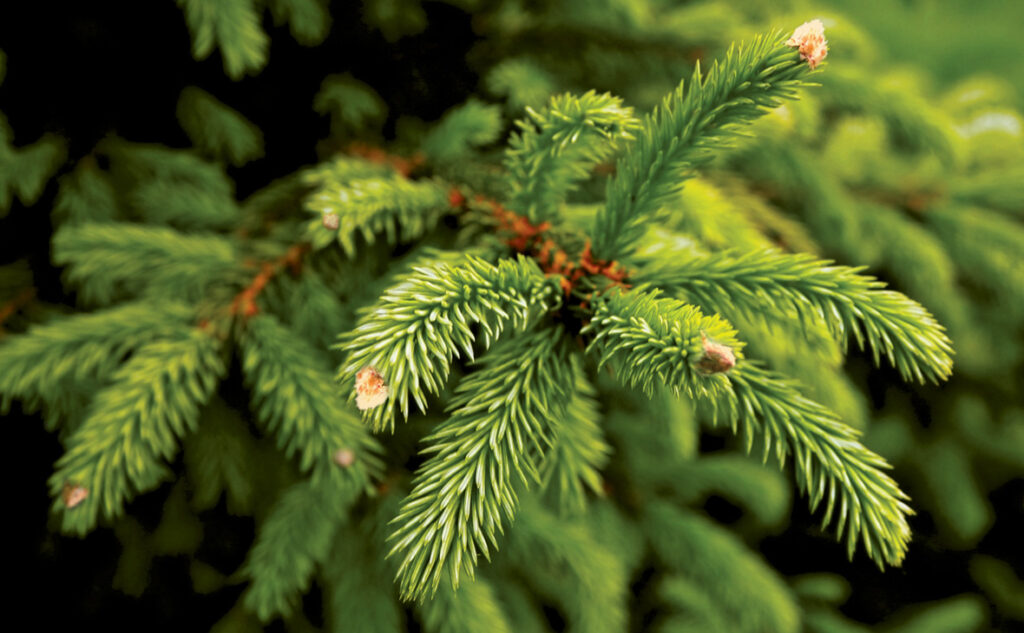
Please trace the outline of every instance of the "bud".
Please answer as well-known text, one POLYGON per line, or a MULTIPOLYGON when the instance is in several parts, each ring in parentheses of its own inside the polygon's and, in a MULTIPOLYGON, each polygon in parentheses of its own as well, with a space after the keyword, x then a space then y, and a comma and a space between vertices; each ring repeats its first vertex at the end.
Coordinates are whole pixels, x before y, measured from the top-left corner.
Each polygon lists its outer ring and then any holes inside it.
POLYGON ((365 410, 377 407, 385 402, 389 395, 389 389, 381 374, 375 368, 368 366, 360 370, 356 375, 355 386, 357 394, 356 403, 359 410, 365 410))
POLYGON ((785 45, 798 48, 802 59, 807 61, 809 66, 813 70, 828 54, 827 43, 824 36, 824 27, 821 21, 816 19, 805 23, 798 27, 785 45))
POLYGON ((725 345, 711 341, 703 331, 701 334, 704 354, 697 363, 697 367, 700 372, 706 374, 710 374, 723 373, 729 371, 736 363, 736 358, 731 348, 725 345))
POLYGON ((343 468, 348 468, 353 465, 356 459, 355 452, 347 448, 341 448, 334 453, 333 460, 337 465, 343 468))
POLYGON ((322 215, 322 226, 326 229, 334 231, 338 229, 340 225, 340 217, 335 213, 331 212, 327 212, 322 215))
POLYGON ((63 487, 61 496, 64 503, 67 508, 73 508, 81 503, 89 494, 89 490, 79 485, 66 482, 63 487))

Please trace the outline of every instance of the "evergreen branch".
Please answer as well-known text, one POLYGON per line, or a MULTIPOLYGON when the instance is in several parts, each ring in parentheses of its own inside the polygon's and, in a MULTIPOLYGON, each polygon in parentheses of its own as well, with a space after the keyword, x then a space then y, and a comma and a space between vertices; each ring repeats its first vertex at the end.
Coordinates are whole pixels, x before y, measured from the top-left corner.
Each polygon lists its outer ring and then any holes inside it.
POLYGON ((755 436, 762 436, 764 459, 768 457, 773 445, 775 455, 781 464, 789 453, 793 453, 798 487, 810 497, 811 511, 815 510, 823 500, 827 500, 823 525, 829 525, 836 509, 837 538, 846 538, 848 554, 851 558, 859 539, 868 554, 880 567, 884 564, 900 565, 911 535, 905 516, 913 513, 904 501, 908 498, 884 471, 890 467, 885 460, 864 447, 857 439, 858 432, 837 419, 834 414, 819 404, 803 397, 790 382, 748 361, 728 374, 734 396, 731 406, 733 430, 741 423, 747 451, 751 450, 755 436))
POLYGON ((616 141, 631 140, 640 123, 633 116, 632 108, 624 107, 620 98, 591 91, 579 96, 566 94, 553 97, 545 108, 539 112, 527 107, 528 118, 515 122, 521 131, 513 135, 506 153, 505 163, 511 188, 508 205, 535 224, 556 218, 559 206, 578 181, 587 177, 592 166, 608 159, 616 149, 616 141))
POLYGON ((187 25, 192 36, 192 55, 197 60, 203 60, 211 54, 215 46, 220 48, 225 72, 232 79, 240 79, 244 74, 257 72, 266 64, 269 39, 261 27, 259 15, 253 0, 175 0, 184 12, 187 25))
POLYGON ((316 112, 330 117, 331 122, 332 136, 343 132, 352 133, 381 125, 387 118, 388 107, 381 98, 370 86, 346 73, 341 75, 330 75, 323 80, 313 102, 313 107, 316 112))
POLYGON ((361 491, 360 487, 336 478, 302 481, 288 488, 278 500, 260 529, 244 569, 251 582, 243 597, 243 604, 265 623, 277 616, 288 617, 300 603, 302 593, 308 590, 316 567, 328 559, 337 529, 345 520, 349 507, 354 503, 361 491))
POLYGON ((252 160, 264 156, 263 139, 260 130, 240 113, 224 104, 205 91, 194 86, 189 86, 182 91, 177 105, 176 114, 179 122, 193 144, 205 153, 219 160, 225 160, 235 166, 240 166, 252 160))
POLYGON ((533 261, 522 257, 515 261, 503 260, 495 265, 470 255, 451 262, 439 261, 428 267, 417 267, 388 290, 374 307, 365 313, 356 328, 341 337, 338 348, 348 353, 339 370, 337 379, 347 387, 361 369, 372 367, 383 376, 391 392, 386 404, 370 409, 365 415, 375 430, 392 429, 396 410, 408 417, 410 395, 422 411, 426 410, 426 393, 438 394, 447 379, 452 359, 463 352, 472 360, 475 336, 470 326, 478 323, 482 331, 484 348, 499 337, 505 326, 524 327, 532 306, 549 302, 556 292, 533 261))
POLYGON ((44 325, 34 325, 26 334, 10 337, 0 344, 0 408, 5 411, 14 397, 33 405, 39 400, 51 404, 60 400, 69 383, 76 383, 98 378, 102 380, 115 370, 131 350, 150 342, 166 338, 179 339, 186 335, 193 315, 191 310, 183 305, 171 302, 128 303, 111 309, 60 319, 44 325))
POLYGON ((86 419, 69 438, 67 452, 56 462, 57 469, 48 482, 55 498, 54 510, 61 513, 63 531, 83 535, 94 527, 100 514, 109 519, 119 516, 127 499, 136 493, 152 489, 169 473, 163 461, 172 458, 177 449, 178 439, 195 429, 201 405, 209 398, 224 371, 219 342, 204 332, 193 329, 183 339, 152 341, 136 351, 112 376, 110 385, 95 395, 86 419), (60 498, 65 486, 86 491, 86 498, 73 501, 60 498))
POLYGON ((711 601, 713 611, 728 624, 727 630, 739 633, 758 633, 764 631, 780 633, 797 633, 800 629, 800 609, 780 576, 759 557, 751 552, 733 535, 720 526, 702 517, 661 502, 650 503, 644 516, 643 527, 653 550, 669 568, 697 584, 711 601))
POLYGON ((1021 223, 993 212, 973 207, 944 207, 930 210, 925 219, 928 226, 934 230, 958 266, 960 274, 993 293, 999 305, 1003 306, 1019 319, 1024 317, 1024 268, 1021 264, 1021 255, 1024 251, 1024 228, 1021 223))
POLYGON ((542 328, 507 340, 486 355, 483 366, 460 384, 452 401, 452 415, 426 439, 425 453, 432 455, 416 473, 411 494, 403 501, 390 541, 395 542, 388 556, 400 556, 401 562, 397 576, 403 599, 422 599, 435 594, 442 577, 449 577, 456 588, 463 574, 473 577, 479 554, 489 559, 491 550, 497 548, 497 535, 503 532, 503 520, 513 519, 518 503, 516 484, 526 485, 540 481, 535 456, 551 444, 552 421, 562 418, 574 384, 574 374, 566 362, 566 350, 560 329, 542 328))
POLYGON ((607 462, 611 449, 604 437, 599 421, 601 417, 596 400, 596 393, 579 364, 574 357, 572 365, 575 378, 573 394, 566 408, 565 416, 556 424, 556 433, 552 447, 543 458, 540 474, 541 488, 552 494, 557 508, 566 513, 582 513, 586 508, 586 493, 588 489, 596 495, 604 495, 603 482, 600 472, 607 462))
POLYGON ((670 298, 659 298, 660 291, 639 288, 629 292, 614 291, 607 294, 596 307, 592 320, 581 332, 594 334, 586 352, 598 354, 600 366, 612 360, 619 381, 628 386, 640 388, 650 396, 657 385, 664 385, 677 394, 684 393, 692 400, 707 398, 715 401, 728 393, 728 382, 721 374, 702 370, 700 366, 706 355, 705 345, 708 340, 729 347, 737 356, 741 345, 731 325, 718 316, 705 316, 698 307, 670 298))
POLYGON ((125 295, 158 294, 163 296, 198 297, 207 286, 232 272, 238 265, 234 243, 222 237, 213 235, 186 235, 168 228, 142 226, 125 223, 87 223, 62 227, 53 237, 53 258, 57 265, 68 265, 67 280, 79 288, 86 301, 103 304, 125 295))
POLYGON ((166 181, 185 186, 189 186, 220 199, 234 199, 233 185, 222 166, 206 161, 190 151, 166 148, 162 146, 130 142, 115 138, 105 140, 98 145, 97 152, 110 158, 112 171, 116 180, 126 179, 131 187, 155 180, 166 181))
POLYGON ((498 139, 503 127, 503 123, 499 106, 485 104, 475 98, 471 98, 464 103, 449 110, 440 121, 424 138, 421 144, 422 150, 433 163, 449 163, 465 157, 474 148, 489 144, 498 139))
POLYGON ((323 0, 271 0, 269 4, 276 26, 288 22, 291 36, 303 46, 314 46, 322 43, 329 34, 331 26, 331 17, 328 8, 323 0))
POLYGON ((61 177, 59 190, 54 206, 54 215, 61 223, 108 222, 118 219, 119 213, 117 192, 108 177, 99 169, 94 160, 84 158, 70 174, 61 177))
POLYGON ((19 148, 8 147, 2 129, 6 127, 6 121, 0 120, 0 218, 5 217, 10 209, 15 194, 24 206, 29 206, 35 203, 42 193, 46 184, 66 159, 66 144, 64 140, 52 135, 47 135, 31 145, 19 148))
POLYGON ((570 522, 546 511, 533 499, 527 497, 508 538, 508 550, 520 572, 540 595, 553 596, 567 618, 566 631, 579 631, 591 633, 616 633, 627 630, 627 597, 629 593, 629 577, 623 556, 594 537, 598 520, 589 515, 570 522))
POLYGON ((885 284, 872 277, 859 274, 862 269, 838 266, 810 255, 765 251, 746 253, 726 251, 661 265, 658 269, 638 272, 638 280, 652 282, 714 311, 728 314, 732 309, 754 318, 774 314, 795 314, 805 329, 823 321, 838 341, 844 342, 851 333, 860 347, 871 346, 876 364, 883 353, 906 379, 941 381, 950 375, 952 346, 943 329, 923 306, 894 291, 882 290, 885 284))
POLYGON ((711 150, 725 146, 739 131, 740 126, 756 119, 785 99, 792 99, 808 70, 795 50, 787 46, 784 40, 774 34, 757 37, 750 45, 732 46, 723 61, 715 63, 705 77, 697 67, 686 91, 684 82, 645 120, 637 141, 618 162, 616 177, 609 181, 606 194, 606 205, 599 211, 593 236, 595 255, 606 260, 621 258, 641 234, 645 222, 697 167, 708 160, 711 150))
POLYGON ((447 188, 435 181, 412 181, 395 175, 388 178, 354 179, 341 186, 328 182, 308 197, 305 204, 306 209, 323 217, 310 223, 316 246, 325 246, 330 242, 321 237, 331 234, 323 228, 330 224, 330 220, 336 220, 336 240, 350 258, 356 255, 356 237, 361 235, 367 244, 373 244, 379 234, 384 234, 388 244, 411 241, 432 229, 440 218, 449 208, 447 188))
POLYGON ((242 369, 252 393, 253 406, 258 420, 277 436, 277 444, 289 458, 299 451, 299 466, 305 472, 312 471, 315 479, 331 476, 343 471, 357 489, 368 487, 371 478, 381 474, 380 446, 339 397, 326 364, 318 351, 271 316, 261 315, 249 319, 241 341, 242 369), (345 467, 336 462, 338 451, 350 451, 356 460, 345 467))
POLYGON ((488 92, 505 97, 509 109, 518 112, 527 107, 540 107, 557 91, 555 78, 542 67, 525 58, 513 58, 500 61, 488 71, 484 79, 488 92))
POLYGON ((883 119, 897 142, 901 145, 940 158, 945 165, 952 166, 958 162, 961 142, 952 122, 928 100, 907 89, 902 77, 884 78, 876 70, 859 67, 851 68, 841 66, 823 77, 821 97, 827 107, 844 112, 870 113, 883 119))
POLYGON ((222 399, 215 397, 201 411, 198 431, 184 439, 183 459, 190 488, 192 506, 198 511, 214 509, 224 492, 228 513, 235 515, 251 515, 257 494, 258 469, 263 468, 256 456, 255 440, 249 430, 247 421, 242 418, 239 411, 228 406, 222 399))
POLYGON ((332 551, 322 573, 325 586, 328 620, 325 630, 337 633, 359 632, 388 633, 405 633, 405 614, 394 589, 393 577, 385 558, 385 525, 397 512, 399 494, 393 492, 379 496, 372 511, 364 514, 359 523, 349 522, 341 526, 334 538, 332 551))
POLYGON ((224 196, 221 192, 204 190, 193 185, 180 183, 171 180, 153 179, 142 183, 128 196, 132 207, 147 224, 170 225, 185 229, 205 229, 232 228, 238 224, 241 213, 236 201, 231 196, 224 196))
POLYGON ((477 633, 483 631, 490 633, 513 633, 495 592, 490 583, 480 576, 462 583, 458 591, 446 583, 438 589, 431 599, 416 605, 416 609, 422 619, 424 631, 428 633, 477 633))

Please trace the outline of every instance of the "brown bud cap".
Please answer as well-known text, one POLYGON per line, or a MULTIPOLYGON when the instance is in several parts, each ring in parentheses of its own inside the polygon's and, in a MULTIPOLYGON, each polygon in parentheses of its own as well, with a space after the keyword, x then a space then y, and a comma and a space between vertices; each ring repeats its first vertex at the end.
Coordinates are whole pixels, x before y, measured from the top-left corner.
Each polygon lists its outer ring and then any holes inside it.
POLYGON ((736 365, 736 358, 731 348, 725 345, 712 341, 703 332, 701 333, 704 353, 697 363, 697 367, 700 372, 707 374, 723 373, 728 371, 736 365))
POLYGON ((88 489, 79 485, 66 482, 63 487, 61 495, 63 501, 66 507, 70 509, 80 504, 87 497, 89 493, 88 489))
POLYGON ((347 448, 341 448, 334 453, 333 458, 334 462, 339 466, 343 468, 347 468, 353 465, 356 459, 355 452, 347 448))
POLYGON ((325 229, 332 230, 337 230, 340 225, 340 217, 335 213, 329 212, 322 215, 322 224, 325 229))

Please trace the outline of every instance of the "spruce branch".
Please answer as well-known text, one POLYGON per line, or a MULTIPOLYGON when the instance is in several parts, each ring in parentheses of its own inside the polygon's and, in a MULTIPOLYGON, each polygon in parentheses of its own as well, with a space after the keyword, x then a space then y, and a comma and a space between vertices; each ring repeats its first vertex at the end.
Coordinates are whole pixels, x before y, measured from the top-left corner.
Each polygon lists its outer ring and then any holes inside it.
POLYGON ((49 482, 51 492, 56 498, 53 510, 61 513, 63 531, 83 535, 94 527, 100 515, 109 519, 121 515, 125 503, 132 495, 154 488, 169 472, 163 460, 171 459, 177 450, 178 439, 195 430, 200 407, 209 398, 224 371, 219 341, 194 328, 183 338, 153 341, 141 347, 112 375, 109 386, 97 393, 84 422, 69 438, 67 451, 58 461, 49 482), (88 493, 83 499, 71 501, 59 498, 66 486, 78 487, 88 493))
POLYGON ((184 229, 222 229, 235 227, 239 223, 241 212, 235 200, 221 191, 212 191, 201 189, 193 185, 176 182, 172 180, 155 179, 142 182, 128 197, 133 209, 147 224, 160 225, 169 225, 184 229))
POLYGON ((407 419, 410 395, 422 411, 426 411, 426 393, 438 394, 447 378, 452 358, 465 353, 470 360, 474 357, 473 344, 477 338, 470 326, 479 324, 485 348, 498 338, 506 326, 524 327, 534 305, 544 306, 555 297, 555 290, 531 259, 503 260, 495 265, 470 255, 450 261, 438 261, 429 266, 417 267, 384 293, 376 305, 366 311, 355 328, 341 337, 337 347, 348 354, 339 369, 337 379, 348 388, 358 372, 368 367, 375 368, 387 383, 391 395, 383 405, 368 410, 365 417, 376 431, 392 428, 396 409, 407 419))
POLYGON ((606 260, 621 259, 643 232, 644 222, 654 215, 665 201, 696 168, 708 160, 712 150, 726 146, 739 132, 742 125, 750 123, 781 103, 781 99, 793 99, 808 71, 797 53, 776 34, 758 36, 749 44, 731 47, 723 61, 714 63, 705 76, 697 67, 687 89, 684 82, 645 120, 636 141, 617 163, 616 176, 608 182, 605 206, 599 210, 593 234, 595 255, 606 260))
POLYGON ((420 145, 427 157, 434 163, 443 164, 466 158, 473 148, 480 147, 494 142, 499 136, 503 127, 500 108, 494 105, 489 105, 471 97, 464 103, 447 111, 439 123, 426 135, 420 145))
POLYGON ((419 600, 434 595, 442 578, 447 576, 456 588, 463 574, 472 577, 479 555, 489 558, 503 529, 503 521, 513 519, 518 503, 516 487, 540 481, 535 455, 543 453, 550 444, 556 420, 562 419, 575 382, 575 374, 567 364, 565 339, 559 329, 543 327, 506 340, 485 356, 484 366, 470 375, 458 388, 451 405, 452 416, 425 439, 430 457, 416 473, 412 489, 394 520, 395 530, 389 539, 394 543, 389 555, 401 558, 397 576, 402 598, 419 600))
POLYGON ((709 340, 728 347, 736 354, 741 346, 731 325, 717 316, 705 316, 698 307, 673 299, 660 297, 660 291, 638 288, 629 292, 613 291, 605 295, 596 306, 592 320, 581 332, 594 334, 586 352, 597 354, 600 366, 611 361, 619 381, 630 387, 639 388, 650 396, 657 385, 664 385, 677 394, 683 393, 692 400, 707 398, 716 401, 728 392, 728 382, 722 374, 703 370, 701 364, 707 355, 706 346, 709 340))
POLYGON ((314 98, 313 107, 316 112, 330 117, 332 134, 353 133, 367 129, 379 128, 387 117, 388 107, 381 98, 370 86, 347 74, 330 75, 323 79, 319 90, 314 98))
POLYGON ((699 515, 659 502, 649 504, 644 514, 642 524, 650 544, 655 553, 669 568, 694 582, 702 591, 704 601, 710 601, 716 616, 725 622, 727 630, 742 633, 769 631, 781 633, 797 633, 800 629, 800 610, 782 578, 759 557, 748 550, 739 539, 722 527, 699 515))
POLYGON ((463 582, 457 592, 449 583, 444 583, 430 599, 416 605, 416 610, 423 622, 425 630, 435 633, 476 633, 480 631, 491 633, 512 633, 513 629, 510 625, 499 601, 499 597, 489 581, 480 577, 463 582))
POLYGON ((519 573, 528 580, 537 594, 553 596, 568 621, 566 630, 596 633, 616 633, 627 629, 627 603, 629 576, 624 558, 608 544, 600 541, 596 535, 600 528, 600 520, 592 515, 584 515, 571 520, 546 511, 532 495, 525 496, 515 524, 508 537, 508 552, 519 573))
POLYGON ((651 282, 713 311, 726 314, 735 310, 748 317, 767 318, 771 315, 794 314, 806 329, 824 321, 837 340, 844 343, 851 334, 860 347, 871 346, 876 364, 884 354, 906 379, 939 381, 950 376, 952 365, 952 346, 943 329, 925 308, 902 294, 884 289, 885 283, 859 273, 864 269, 839 266, 806 254, 792 254, 769 250, 752 252, 724 251, 663 264, 638 272, 638 280, 651 282))
POLYGON ((543 458, 540 472, 541 488, 552 496, 556 507, 566 514, 578 514, 584 512, 587 503, 586 494, 587 490, 597 495, 604 495, 601 471, 608 461, 611 449, 604 437, 599 421, 601 417, 596 399, 597 393, 588 380, 578 358, 573 357, 574 388, 564 416, 555 424, 556 430, 553 445, 543 458))
POLYGON ((182 91, 177 105, 176 114, 179 122, 193 144, 206 154, 220 160, 225 160, 235 166, 240 166, 250 161, 263 156, 263 139, 260 130, 240 113, 221 102, 205 91, 195 86, 188 86, 182 91))
POLYGON ((30 145, 18 148, 8 146, 9 139, 5 138, 6 122, 0 114, 0 218, 5 217, 10 209, 14 195, 26 206, 34 204, 42 194, 46 184, 65 160, 67 151, 66 141, 54 135, 47 135, 30 145))
POLYGON ((378 633, 402 633, 406 630, 405 613, 395 591, 391 566, 385 559, 386 550, 385 543, 386 524, 396 514, 400 497, 395 490, 377 497, 371 511, 363 513, 361 520, 345 522, 335 534, 331 554, 322 572, 329 625, 324 630, 340 633, 348 631, 364 631, 378 633))
POLYGON ((356 238, 361 235, 368 244, 373 244, 380 234, 384 234, 388 244, 410 241, 421 236, 434 227, 439 219, 450 207, 448 200, 448 189, 439 182, 429 180, 412 181, 396 174, 386 178, 351 179, 343 184, 328 180, 306 199, 305 208, 321 217, 309 224, 315 246, 321 247, 331 243, 327 238, 334 229, 335 238, 349 257, 356 255, 356 238))
POLYGON ((264 622, 279 616, 288 617, 300 603, 302 593, 308 590, 316 567, 327 560, 338 528, 345 521, 348 510, 361 493, 361 488, 338 478, 306 479, 293 485, 282 494, 261 527, 244 569, 251 582, 242 599, 244 605, 264 622))
POLYGON ((94 379, 104 380, 116 369, 130 351, 153 341, 164 339, 180 340, 187 334, 193 314, 191 309, 176 302, 147 302, 121 304, 117 307, 88 314, 62 318, 46 324, 33 326, 23 335, 9 338, 0 344, 0 410, 6 410, 12 399, 17 398, 30 404, 59 402, 68 384, 94 379))
POLYGON ((253 408, 259 421, 275 434, 278 445, 289 458, 299 452, 299 467, 305 472, 311 471, 315 479, 345 476, 356 489, 369 486, 371 477, 379 476, 381 468, 379 445, 337 394, 327 363, 318 350, 269 315, 258 315, 248 320, 241 339, 242 369, 252 393, 253 408), (341 469, 335 461, 335 455, 342 450, 352 451, 356 460, 349 466, 341 469))
POLYGON ((253 0, 177 0, 177 4, 182 8, 192 39, 192 56, 200 61, 211 54, 215 46, 220 48, 224 70, 230 78, 237 80, 245 74, 258 72, 266 64, 269 39, 261 27, 259 15, 253 0))
POLYGON ((53 237, 53 259, 59 265, 68 265, 67 280, 81 291, 86 301, 103 304, 125 296, 152 294, 197 298, 213 282, 226 276, 237 268, 235 244, 222 236, 197 234, 187 235, 168 228, 142 226, 125 223, 85 223, 61 227, 53 237))
POLYGON ((270 0, 269 4, 276 26, 288 22, 289 30, 293 38, 303 46, 314 46, 322 43, 330 32, 331 24, 331 16, 324 0, 270 0))
POLYGON ((539 111, 526 108, 528 118, 516 121, 520 131, 512 136, 506 153, 505 164, 511 189, 507 204, 535 224, 557 218, 559 206, 578 181, 586 178, 594 165, 608 159, 616 149, 617 142, 631 140, 639 125, 631 108, 623 106, 621 99, 610 94, 590 91, 582 95, 565 94, 552 97, 547 106, 539 111))
POLYGON ((94 159, 82 159, 70 174, 61 177, 59 190, 54 206, 54 216, 62 223, 66 222, 75 223, 112 221, 118 218, 119 213, 117 192, 109 179, 98 167, 94 159))
POLYGON ((885 460, 869 450, 858 441, 858 432, 840 421, 831 411, 801 395, 791 382, 749 360, 728 375, 732 387, 731 422, 734 432, 740 427, 748 452, 752 449, 755 437, 760 437, 765 460, 772 450, 781 465, 789 453, 793 455, 798 486, 809 497, 812 512, 825 500, 824 526, 836 519, 837 538, 845 538, 849 557, 853 555, 859 539, 867 553, 881 568, 883 564, 900 565, 905 555, 910 532, 906 517, 914 512, 905 503, 907 497, 884 471, 890 467, 885 460))

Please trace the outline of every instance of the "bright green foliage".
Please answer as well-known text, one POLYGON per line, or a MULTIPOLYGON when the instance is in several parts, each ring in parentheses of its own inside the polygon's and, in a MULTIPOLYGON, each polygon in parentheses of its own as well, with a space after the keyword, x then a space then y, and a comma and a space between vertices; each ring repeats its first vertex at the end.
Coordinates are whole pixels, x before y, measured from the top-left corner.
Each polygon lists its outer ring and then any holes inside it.
POLYGON ((542 489, 551 493, 555 506, 576 513, 583 512, 587 505, 587 493, 603 494, 600 472, 607 463, 611 450, 597 421, 600 415, 595 398, 597 394, 579 365, 574 363, 575 384, 571 398, 566 406, 565 414, 557 423, 553 444, 542 463, 540 476, 542 489))
POLYGON ((592 91, 580 96, 564 95, 553 97, 547 107, 539 111, 527 108, 528 118, 517 122, 520 131, 511 138, 505 162, 511 188, 508 204, 535 223, 556 218, 559 206, 578 181, 587 177, 593 166, 607 159, 616 148, 616 143, 631 139, 639 124, 632 114, 632 109, 624 106, 620 99, 609 94, 597 94, 592 91))
POLYGON ((165 292, 171 288, 173 296, 196 297, 211 283, 236 266, 234 245, 223 237, 212 235, 187 235, 167 228, 147 227, 124 223, 88 223, 60 230, 54 237, 54 259, 57 263, 69 265, 67 276, 69 282, 77 287, 87 302, 107 303, 116 298, 136 296, 155 288, 165 292))
POLYGON ((217 159, 224 160, 235 166, 240 166, 252 160, 263 156, 263 143, 261 131, 238 112, 222 103, 208 93, 194 86, 185 88, 180 95, 176 111, 179 122, 194 145, 203 152, 217 159))
POLYGON ((573 374, 564 372, 565 343, 556 329, 542 328, 508 339, 486 356, 486 365, 461 384, 451 404, 451 416, 428 437, 430 459, 418 470, 411 491, 394 522, 398 525, 390 538, 393 544, 390 554, 402 558, 398 573, 401 593, 405 599, 416 599, 435 594, 442 577, 448 577, 457 588, 461 575, 472 575, 479 556, 490 558, 490 551, 497 548, 497 536, 504 531, 503 521, 513 519, 518 501, 516 485, 539 481, 537 459, 530 456, 542 454, 552 442, 552 421, 564 417, 573 386, 573 374))
POLYGON ((798 56, 778 35, 759 36, 749 44, 731 48, 723 61, 713 65, 706 75, 696 69, 687 90, 684 82, 665 100, 660 108, 646 118, 634 146, 617 162, 617 174, 608 183, 605 205, 599 212, 594 231, 595 253, 605 259, 616 259, 630 252, 633 243, 640 237, 644 223, 654 215, 667 198, 695 168, 710 159, 710 150, 725 146, 742 125, 762 116, 768 108, 778 106, 782 98, 794 98, 807 69, 798 56))
POLYGON ((898 565, 903 559, 910 536, 906 515, 913 513, 904 501, 908 498, 884 471, 888 464, 857 441, 857 433, 822 406, 803 397, 790 383, 748 361, 729 375, 735 400, 730 404, 749 451, 757 437, 761 439, 765 460, 774 444, 774 454, 781 464, 790 452, 794 457, 797 482, 802 491, 809 496, 812 511, 824 500, 826 505, 823 523, 827 525, 834 517, 837 524, 837 536, 846 538, 848 554, 852 556, 859 539, 865 550, 881 567, 883 563, 898 565))
POLYGON ((348 354, 338 373, 338 380, 347 387, 362 368, 372 367, 386 377, 391 395, 383 406, 372 409, 364 417, 378 431, 392 428, 396 411, 408 418, 410 395, 422 412, 427 409, 426 394, 439 392, 447 378, 453 358, 464 355, 471 360, 474 356, 473 343, 478 339, 469 325, 478 324, 486 348, 508 326, 519 329, 525 325, 532 305, 545 305, 553 291, 534 262, 526 259, 506 260, 496 266, 473 256, 467 256, 456 263, 439 262, 433 266, 418 267, 385 293, 378 304, 364 315, 357 326, 343 338, 339 347, 348 354))
POLYGON ((417 606, 424 625, 424 629, 433 633, 472 633, 483 630, 492 631, 496 633, 512 633, 513 630, 507 622, 496 593, 484 578, 476 578, 463 583, 458 593, 447 583, 437 591, 433 599, 417 606))
POLYGON ((111 374, 126 355, 134 349, 160 339, 178 340, 187 336, 191 311, 184 305, 171 302, 151 303, 124 303, 118 307, 32 327, 27 334, 5 341, 0 346, 0 402, 5 410, 13 397, 35 405, 56 403, 71 383, 92 377, 105 378, 111 374))
POLYGON ((345 407, 332 382, 330 372, 319 352, 269 316, 257 316, 249 321, 241 341, 243 371, 254 395, 253 408, 259 421, 276 435, 278 446, 289 456, 300 453, 299 466, 303 472, 312 471, 314 481, 327 477, 337 476, 341 469, 334 461, 334 454, 340 450, 353 451, 356 463, 344 469, 350 484, 356 490, 369 485, 369 477, 379 473, 379 445, 366 431, 356 416, 345 407))
POLYGON ((101 515, 108 519, 119 516, 132 493, 151 490, 169 474, 164 462, 177 452, 179 438, 195 430, 200 406, 208 399, 224 369, 218 342, 203 331, 194 330, 185 337, 151 342, 138 349, 127 362, 112 374, 110 386, 97 394, 86 419, 68 440, 68 450, 57 463, 57 469, 50 480, 51 493, 57 497, 53 510, 60 513, 64 531, 83 535, 92 529, 101 515), (90 492, 87 497, 74 507, 66 507, 59 494, 66 484, 83 487, 90 492))
POLYGON ((215 47, 220 49, 225 73, 233 79, 240 79, 246 74, 256 73, 266 64, 269 41, 267 36, 260 26, 260 18, 253 0, 177 0, 185 15, 186 22, 192 35, 192 55, 198 60, 204 59, 212 53, 215 47))
POLYGON ((859 269, 841 266, 806 255, 767 251, 743 253, 731 251, 683 261, 675 260, 640 278, 655 282, 715 312, 726 313, 737 311, 754 317, 769 314, 793 314, 806 329, 816 322, 825 322, 834 336, 843 343, 851 333, 861 348, 870 345, 876 362, 883 353, 906 379, 939 381, 948 377, 952 368, 951 344, 931 315, 921 306, 899 293, 883 290, 885 283, 859 273, 859 269))
POLYGON ((613 292, 597 308, 587 331, 594 333, 588 351, 597 354, 601 365, 612 360, 616 374, 624 384, 642 389, 650 395, 656 386, 666 386, 674 393, 695 400, 720 398, 726 394, 729 384, 723 375, 710 375, 697 367, 704 353, 704 338, 730 347, 738 354, 740 343, 732 326, 718 316, 705 316, 698 307, 669 298, 660 298, 657 291, 649 292, 638 289, 628 293, 613 292))
POLYGON ((330 243, 331 230, 325 228, 324 216, 337 216, 338 226, 335 232, 336 240, 350 257, 355 257, 358 237, 370 244, 375 242, 378 235, 383 234, 389 244, 411 241, 432 229, 447 207, 447 191, 440 183, 429 181, 412 182, 396 175, 390 179, 372 178, 350 179, 340 186, 329 178, 318 182, 312 176, 308 180, 319 185, 317 191, 306 202, 306 209, 321 216, 308 225, 315 244, 322 247, 330 243))
MULTIPOLYGON (((67 446, 50 483, 64 531, 80 535, 107 521, 125 548, 114 581, 125 593, 141 594, 153 555, 186 556, 198 593, 248 579, 247 592, 214 630, 254 630, 280 616, 290 632, 314 630, 300 606, 304 592, 323 590, 324 628, 339 631, 548 631, 560 617, 569 631, 865 631, 837 611, 849 591, 840 578, 818 574, 785 580, 756 555, 756 539, 783 527, 792 502, 786 459, 800 489, 853 556, 857 546, 882 568, 909 557, 909 500, 886 472, 892 461, 948 547, 970 548, 994 525, 992 490, 1022 472, 1024 410, 1013 401, 1021 359, 1021 125, 1012 87, 990 78, 933 95, 915 76, 878 57, 875 43, 840 17, 823 15, 835 54, 813 90, 801 55, 777 33, 749 39, 752 29, 778 20, 773 3, 574 1, 557 4, 449 0, 443 11, 474 10, 471 66, 503 104, 466 99, 431 127, 404 114, 395 122, 374 89, 346 74, 326 77, 312 107, 331 119, 331 136, 318 146, 322 163, 282 177, 239 203, 226 169, 262 154, 259 130, 197 87, 183 91, 178 115, 195 149, 180 151, 108 138, 62 179, 54 214, 53 258, 79 301, 98 310, 22 329, 46 310, 0 322, 0 405, 40 408, 67 446), (228 513, 254 517, 258 535, 243 568, 233 573, 197 559, 205 511, 219 512, 222 498, 228 513), (155 532, 120 514, 127 500, 164 480, 181 440, 185 479, 174 484, 155 532), (850 334, 877 364, 884 355, 907 381, 938 382, 951 377, 952 338, 957 344, 957 377, 941 388, 888 385, 890 376, 844 354, 850 334), (375 407, 356 397, 356 377, 372 367, 388 393, 375 407), (683 86, 679 70, 717 55, 742 36, 748 38, 683 86), (742 513, 729 527, 707 519, 721 497, 742 513), (717 424, 724 443, 725 451, 702 456, 703 428, 717 424), (861 388, 866 374, 881 408, 873 413, 861 388), (517 117, 506 152, 494 151, 517 117), (632 113, 658 105, 641 123, 632 113)), ((263 8, 305 45, 327 37, 329 4, 316 0, 180 0, 198 58, 218 47, 231 78, 257 71, 268 61, 263 8)), ((881 630, 975 630, 985 623, 986 603, 964 596, 881 620, 881 630)), ((11 132, 0 118, 0 159, 17 157, 16 173, 0 170, 0 194, 34 200, 60 162, 51 149, 10 149, 11 132)), ((427 14, 419 0, 372 0, 362 4, 363 17, 389 40, 424 30, 427 14)), ((971 570, 979 589, 1005 613, 1019 613, 1016 576, 996 559, 974 557, 971 570)), ((0 267, 0 316, 14 291, 33 280, 20 265, 0 267)))

